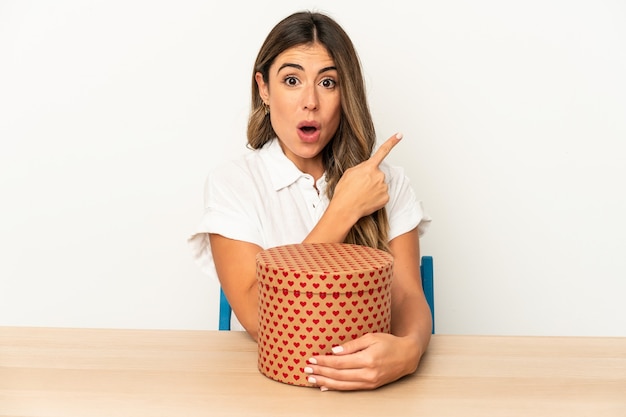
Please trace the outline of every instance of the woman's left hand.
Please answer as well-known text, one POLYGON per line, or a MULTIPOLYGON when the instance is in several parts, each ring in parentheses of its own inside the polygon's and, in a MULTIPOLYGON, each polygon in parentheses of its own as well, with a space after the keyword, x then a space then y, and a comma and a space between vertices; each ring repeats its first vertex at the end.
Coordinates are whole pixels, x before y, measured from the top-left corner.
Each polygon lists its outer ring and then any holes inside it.
POLYGON ((317 385, 323 390, 355 390, 374 389, 414 372, 417 368, 421 355, 419 344, 413 337, 400 337, 384 333, 371 333, 337 347, 333 348, 333 355, 315 356, 309 360, 305 370, 309 382, 317 385))

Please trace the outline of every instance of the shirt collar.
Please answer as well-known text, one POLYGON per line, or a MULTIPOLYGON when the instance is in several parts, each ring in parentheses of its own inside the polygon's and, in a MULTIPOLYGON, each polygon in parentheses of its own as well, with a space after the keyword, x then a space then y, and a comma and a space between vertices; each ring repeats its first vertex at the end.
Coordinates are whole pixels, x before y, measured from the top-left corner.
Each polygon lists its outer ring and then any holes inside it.
POLYGON ((276 191, 289 186, 297 181, 301 177, 304 175, 287 156, 283 152, 278 139, 274 138, 269 142, 264 145, 260 152, 260 156, 266 166, 273 186, 276 191))

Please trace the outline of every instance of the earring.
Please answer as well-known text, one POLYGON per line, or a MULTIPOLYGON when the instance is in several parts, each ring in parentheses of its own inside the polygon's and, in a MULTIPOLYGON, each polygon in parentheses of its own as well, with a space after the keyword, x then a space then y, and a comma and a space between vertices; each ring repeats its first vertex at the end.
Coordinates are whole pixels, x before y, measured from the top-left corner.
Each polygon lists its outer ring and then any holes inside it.
POLYGON ((270 108, 268 104, 264 102, 263 103, 264 114, 267 115, 270 113, 270 108))

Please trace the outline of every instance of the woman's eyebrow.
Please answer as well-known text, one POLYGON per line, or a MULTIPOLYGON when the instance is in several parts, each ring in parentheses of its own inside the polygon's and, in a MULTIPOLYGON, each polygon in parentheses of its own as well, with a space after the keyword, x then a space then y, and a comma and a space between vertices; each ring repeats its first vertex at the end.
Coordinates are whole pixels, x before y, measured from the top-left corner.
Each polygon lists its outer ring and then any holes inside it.
MULTIPOLYGON (((304 71, 304 69, 301 65, 293 63, 284 63, 278 68, 277 73, 278 74, 282 70, 285 68, 294 68, 301 71, 304 71)), ((338 69, 334 66, 329 66, 323 68, 318 71, 318 74, 322 74, 322 73, 338 69)))
POLYGON ((292 63, 284 63, 278 68, 277 73, 279 73, 285 68, 294 68, 301 71, 304 71, 304 69, 301 65, 292 63))
POLYGON ((336 70, 338 69, 334 66, 329 66, 324 68, 322 68, 319 72, 318 70, 318 74, 322 74, 322 73, 330 71, 336 70))

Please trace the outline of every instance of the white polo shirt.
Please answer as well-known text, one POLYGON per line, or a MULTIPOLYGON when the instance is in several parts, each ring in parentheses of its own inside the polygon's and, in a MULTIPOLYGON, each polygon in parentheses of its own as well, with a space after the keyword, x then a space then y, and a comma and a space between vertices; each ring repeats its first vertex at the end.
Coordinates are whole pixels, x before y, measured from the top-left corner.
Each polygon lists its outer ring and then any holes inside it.
MULTIPOLYGON (((209 174, 205 186, 205 211, 197 231, 190 237, 189 242, 194 258, 204 272, 217 280, 217 275, 210 246, 209 233, 219 234, 228 238, 253 243, 265 249, 277 246, 302 242, 320 219, 329 204, 325 191, 327 184, 324 176, 317 181, 318 195, 313 177, 300 171, 283 153, 278 140, 274 139, 261 148, 250 153, 239 159, 221 166, 209 174)), ((379 167, 385 174, 385 180, 388 184, 390 199, 386 207, 390 225, 389 236, 390 240, 417 227, 421 237, 430 221, 417 198, 402 168, 390 166, 384 162, 379 167)), ((230 327, 234 330, 244 330, 235 317, 230 327)))

